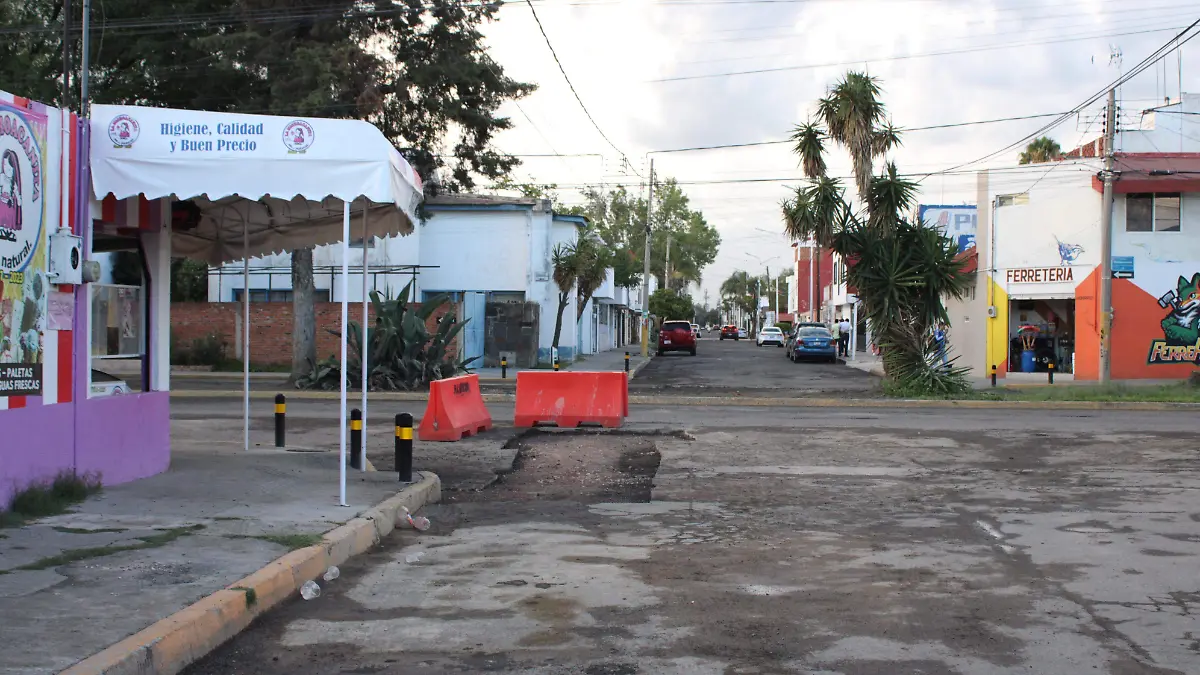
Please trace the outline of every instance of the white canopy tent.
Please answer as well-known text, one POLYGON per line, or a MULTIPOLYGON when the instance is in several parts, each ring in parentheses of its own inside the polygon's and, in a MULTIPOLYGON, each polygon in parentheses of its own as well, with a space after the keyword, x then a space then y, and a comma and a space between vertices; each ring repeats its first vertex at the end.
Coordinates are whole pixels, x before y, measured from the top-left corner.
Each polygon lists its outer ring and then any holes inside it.
MULTIPOLYGON (((148 199, 170 198, 189 201, 197 207, 196 215, 172 230, 172 255, 192 257, 216 265, 243 259, 244 445, 249 448, 249 257, 342 241, 341 312, 341 362, 343 374, 347 364, 348 270, 351 210, 362 211, 364 244, 371 237, 411 233, 422 194, 421 181, 413 169, 376 127, 364 121, 233 114, 128 106, 94 105, 91 122, 90 170, 95 198, 142 196, 148 199)), ((346 505, 347 382, 341 378, 340 503, 346 505)), ((362 406, 365 420, 367 407, 364 364, 362 406)), ((363 329, 368 327, 364 284, 363 329)), ((364 245, 363 272, 366 280, 367 258, 364 245)))

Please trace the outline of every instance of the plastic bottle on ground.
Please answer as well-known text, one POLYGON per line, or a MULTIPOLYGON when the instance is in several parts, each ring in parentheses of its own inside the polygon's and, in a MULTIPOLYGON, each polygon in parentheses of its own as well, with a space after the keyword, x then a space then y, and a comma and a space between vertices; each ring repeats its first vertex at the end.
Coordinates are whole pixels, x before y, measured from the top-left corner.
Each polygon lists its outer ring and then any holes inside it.
POLYGON ((315 581, 309 580, 302 585, 300 591, 301 596, 306 600, 310 600, 320 596, 321 590, 319 586, 315 581))
POLYGON ((336 566, 330 566, 326 572, 323 576, 323 579, 328 582, 338 579, 340 575, 340 569, 336 566))

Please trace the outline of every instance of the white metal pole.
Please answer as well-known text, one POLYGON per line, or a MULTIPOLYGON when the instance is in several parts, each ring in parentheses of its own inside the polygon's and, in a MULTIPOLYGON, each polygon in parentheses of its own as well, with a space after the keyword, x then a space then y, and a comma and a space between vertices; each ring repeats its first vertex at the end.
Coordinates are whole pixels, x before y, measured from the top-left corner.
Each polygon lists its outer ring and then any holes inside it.
POLYGON ((361 405, 362 421, 361 448, 363 460, 360 465, 360 471, 366 472, 368 399, 367 393, 369 360, 368 317, 368 224, 367 203, 364 198, 363 214, 362 271, 363 281, 362 285, 363 295, 360 354, 362 375, 361 379, 362 395, 361 405))
POLYGON ((244 399, 244 450, 249 450, 250 385, 249 380, 250 346, 249 268, 248 247, 248 218, 243 218, 243 324, 242 328, 243 336, 243 342, 242 355, 243 359, 244 399))
POLYGON ((850 353, 850 360, 857 361, 857 338, 858 326, 857 322, 858 316, 858 299, 857 296, 852 306, 851 312, 852 316, 851 323, 851 333, 849 349, 850 353))
POLYGON ((348 506, 346 498, 346 452, 347 416, 347 338, 348 316, 348 261, 350 230, 350 201, 344 201, 341 261, 342 265, 339 291, 341 298, 340 365, 339 453, 339 479, 340 483, 339 502, 340 506, 348 506))

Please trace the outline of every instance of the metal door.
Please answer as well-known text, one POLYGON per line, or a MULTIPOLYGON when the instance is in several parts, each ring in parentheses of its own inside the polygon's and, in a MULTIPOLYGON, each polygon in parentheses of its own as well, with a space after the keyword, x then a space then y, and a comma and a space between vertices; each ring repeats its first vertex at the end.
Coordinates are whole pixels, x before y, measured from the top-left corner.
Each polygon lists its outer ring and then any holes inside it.
POLYGON ((463 311, 464 319, 469 321, 462 331, 463 339, 464 359, 479 358, 468 366, 476 368, 482 367, 485 344, 486 309, 486 292, 464 292, 463 297, 463 311))

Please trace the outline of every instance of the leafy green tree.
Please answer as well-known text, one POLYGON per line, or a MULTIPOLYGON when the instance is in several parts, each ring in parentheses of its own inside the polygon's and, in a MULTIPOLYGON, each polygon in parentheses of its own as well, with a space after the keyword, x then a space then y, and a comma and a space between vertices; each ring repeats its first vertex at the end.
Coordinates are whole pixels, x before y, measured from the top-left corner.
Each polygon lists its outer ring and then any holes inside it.
MULTIPOLYGON (((535 86, 510 79, 488 53, 480 27, 498 17, 499 2, 466 3, 455 0, 396 0, 387 3, 342 0, 111 0, 93 5, 90 96, 97 103, 133 104, 218 111, 370 120, 398 147, 432 188, 434 172, 445 168, 440 187, 449 190, 471 189, 479 175, 493 180, 508 173, 519 161, 491 146, 495 134, 513 126, 510 119, 497 114, 503 102, 530 94, 535 86)), ((8 91, 61 105, 63 0, 0 0, 0 28, 11 30, 0 43, 0 80, 8 91)), ((72 2, 74 38, 69 44, 79 68, 81 1, 72 2)), ((73 75, 72 97, 79 95, 73 75)))
MULTIPOLYGON (((689 200, 673 178, 656 184, 651 243, 651 272, 658 281, 660 287, 681 290, 691 283, 699 283, 704 269, 714 261, 721 243, 720 235, 704 218, 702 213, 691 209, 689 200), (664 278, 668 232, 671 240, 671 281, 668 285, 664 278)), ((592 188, 583 190, 585 201, 582 211, 596 227, 599 234, 614 252, 613 266, 617 285, 628 288, 640 285, 643 270, 646 235, 646 201, 622 186, 608 193, 592 188)))
POLYGON ((900 177, 895 165, 889 162, 881 175, 874 174, 875 163, 900 144, 899 132, 888 122, 877 80, 863 73, 849 72, 818 104, 818 121, 799 125, 793 132, 794 149, 810 182, 782 205, 786 233, 794 239, 813 239, 821 246, 831 248, 847 262, 846 282, 857 288, 867 320, 880 345, 889 388, 906 393, 952 394, 969 388, 965 369, 940 364, 931 335, 934 325, 949 320, 942 300, 946 296, 961 298, 969 288, 970 277, 954 243, 936 229, 905 218, 915 204, 916 184, 900 177), (830 141, 848 150, 854 170, 858 199, 864 209, 857 210, 846 200, 840 180, 826 175, 825 146, 830 141))
MULTIPOLYGON (((479 176, 494 180, 506 175, 519 160, 492 147, 493 137, 513 124, 498 112, 503 102, 528 95, 535 86, 510 79, 488 53, 480 27, 497 18, 500 2, 465 3, 458 0, 394 0, 388 3, 345 0, 111 0, 93 5, 90 94, 95 103, 132 104, 216 111, 370 120, 403 153, 423 179, 427 192, 470 190, 479 176)), ((62 97, 63 0, 0 0, 0 29, 10 30, 0 42, 0 80, 7 90, 45 102, 77 108, 76 93, 62 97)), ((292 265, 296 319, 313 315, 310 265, 292 265)), ((65 44, 79 62, 82 2, 72 2, 74 38, 65 44)), ((297 332, 296 354, 315 354, 313 331, 297 332)), ((311 261, 311 253, 300 251, 299 262, 311 261)), ((296 357, 306 365, 313 359, 296 357)))
POLYGON ((682 320, 693 321, 693 302, 690 295, 681 294, 673 290, 664 288, 655 291, 651 296, 649 302, 650 313, 659 318, 660 322, 668 320, 682 320))
POLYGON ((184 258, 172 259, 171 266, 171 302, 205 302, 208 298, 208 265, 202 262, 184 258))
POLYGON ((1019 158, 1019 164, 1024 165, 1034 163, 1044 163, 1056 160, 1061 158, 1063 153, 1060 146, 1056 141, 1046 136, 1042 136, 1030 142, 1027 146, 1025 150, 1020 153, 1019 158))

